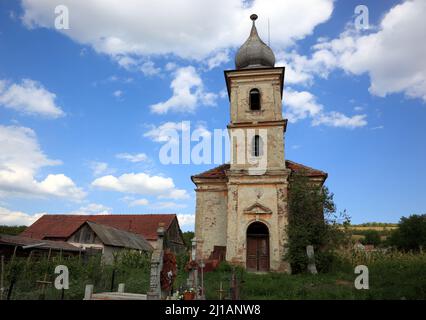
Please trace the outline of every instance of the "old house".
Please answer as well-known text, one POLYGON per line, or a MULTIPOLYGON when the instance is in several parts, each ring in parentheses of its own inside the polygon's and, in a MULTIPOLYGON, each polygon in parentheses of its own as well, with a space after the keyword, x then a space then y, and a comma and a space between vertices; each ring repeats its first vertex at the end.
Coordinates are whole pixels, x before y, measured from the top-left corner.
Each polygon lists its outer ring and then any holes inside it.
POLYGON ((85 221, 68 239, 67 242, 77 247, 87 250, 88 249, 98 251, 103 254, 102 255, 104 262, 108 263, 112 263, 114 259, 114 255, 122 250, 126 250, 149 253, 153 251, 153 247, 149 243, 149 242, 139 235, 111 227, 89 221, 85 221))
POLYGON ((230 104, 230 121, 228 128, 231 144, 231 162, 197 175, 192 176, 192 180, 196 186, 196 211, 195 234, 197 241, 197 257, 207 260, 223 255, 228 262, 243 266, 252 271, 289 271, 289 265, 283 260, 286 237, 285 230, 288 217, 287 194, 290 187, 290 176, 295 172, 300 172, 321 184, 327 177, 327 173, 285 159, 284 147, 287 120, 283 118, 282 99, 285 67, 275 67, 275 57, 273 51, 260 39, 255 25, 256 15, 252 15, 252 28, 248 39, 241 47, 235 57, 235 70, 224 71, 230 104))
MULTIPOLYGON (((118 214, 116 215, 45 215, 40 218, 25 230, 21 235, 32 238, 48 240, 65 241, 69 242, 72 240, 79 244, 83 239, 77 237, 77 233, 82 227, 89 228, 94 232, 89 236, 93 237, 96 232, 92 229, 97 227, 95 225, 102 225, 103 232, 113 232, 105 228, 110 227, 128 233, 137 235, 147 241, 151 246, 155 248, 157 239, 157 230, 159 225, 162 224, 165 230, 165 238, 164 245, 175 253, 179 253, 185 251, 185 245, 180 227, 177 218, 176 214, 142 214, 132 215, 118 214), (94 224, 86 224, 86 222, 91 222, 94 224)), ((127 237, 127 241, 132 241, 130 236, 120 232, 121 236, 127 237)), ((107 246, 118 247, 118 245, 109 244, 105 239, 107 246)), ((118 235, 116 230, 114 235, 118 235)), ((101 241, 100 236, 97 241, 101 241)))

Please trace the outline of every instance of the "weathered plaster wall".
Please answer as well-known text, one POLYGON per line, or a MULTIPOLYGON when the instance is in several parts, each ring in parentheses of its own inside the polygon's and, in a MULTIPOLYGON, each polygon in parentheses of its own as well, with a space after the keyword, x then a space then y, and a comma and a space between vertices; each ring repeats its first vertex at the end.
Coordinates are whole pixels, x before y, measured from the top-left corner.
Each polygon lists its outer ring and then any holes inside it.
POLYGON ((270 269, 273 271, 289 271, 288 266, 283 260, 285 239, 286 241, 285 230, 287 222, 287 186, 285 182, 285 175, 280 178, 271 178, 259 177, 259 179, 237 178, 231 178, 229 184, 228 213, 228 230, 227 253, 227 261, 246 267, 247 238, 246 234, 248 226, 255 221, 259 221, 265 224, 269 228, 270 269), (270 213, 262 212, 263 209, 254 210, 247 212, 248 207, 252 207, 257 203, 270 210, 270 213))
POLYGON ((206 259, 209 257, 215 246, 226 246, 227 214, 227 194, 226 185, 224 184, 214 185, 202 184, 197 190, 196 212, 195 231, 195 237, 199 240, 197 246, 197 256, 206 259))

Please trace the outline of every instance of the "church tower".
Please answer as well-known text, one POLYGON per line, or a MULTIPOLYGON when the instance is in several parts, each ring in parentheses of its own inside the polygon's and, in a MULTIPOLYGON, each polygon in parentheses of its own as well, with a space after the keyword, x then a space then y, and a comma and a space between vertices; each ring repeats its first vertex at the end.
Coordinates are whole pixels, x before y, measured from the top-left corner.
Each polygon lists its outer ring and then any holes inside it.
POLYGON ((286 217, 288 171, 285 166, 284 149, 284 137, 287 121, 282 118, 282 97, 284 77, 284 67, 275 67, 275 56, 271 49, 260 39, 255 24, 258 15, 251 15, 252 27, 249 37, 236 54, 235 62, 236 70, 225 71, 225 75, 230 103, 231 121, 228 127, 231 145, 231 159, 230 168, 227 172, 228 184, 227 250, 226 255, 228 261, 246 265, 248 269, 256 271, 279 270, 284 269, 283 263, 286 217))
POLYGON ((197 242, 197 258, 208 262, 222 260, 245 267, 248 271, 276 271, 289 272, 290 268, 284 259, 288 213, 287 197, 291 173, 297 172, 305 174, 311 179, 323 183, 327 177, 326 173, 285 159, 284 147, 287 122, 282 115, 282 98, 285 67, 275 67, 275 57, 270 47, 261 40, 258 34, 255 23, 257 15, 251 15, 252 27, 248 38, 238 51, 235 58, 235 69, 224 71, 230 104, 230 122, 228 126, 232 160, 228 163, 191 177, 196 187, 196 210, 195 235, 197 242))

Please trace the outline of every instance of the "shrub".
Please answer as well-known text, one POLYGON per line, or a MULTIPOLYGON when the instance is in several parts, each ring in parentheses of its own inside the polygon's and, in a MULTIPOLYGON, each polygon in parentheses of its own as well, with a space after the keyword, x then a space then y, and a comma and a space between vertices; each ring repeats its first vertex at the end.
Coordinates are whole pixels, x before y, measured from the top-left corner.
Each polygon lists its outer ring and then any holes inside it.
POLYGON ((389 240, 390 244, 398 248, 399 249, 407 251, 411 250, 416 251, 421 251, 422 248, 426 247, 426 214, 421 215, 412 215, 408 217, 402 217, 400 220, 398 229, 394 230, 391 235, 389 240))
POLYGON ((291 178, 289 192, 289 217, 286 232, 288 236, 288 240, 285 257, 284 258, 290 263, 293 273, 304 272, 307 268, 308 259, 306 253, 306 245, 313 245, 321 271, 326 271, 331 268, 331 264, 334 260, 332 257, 334 249, 348 239, 347 231, 349 224, 349 219, 345 211, 338 216, 335 214, 336 210, 332 195, 327 188, 311 181, 303 174, 294 174, 291 178), (344 229, 338 222, 339 218, 344 220, 343 223, 344 229))
POLYGON ((380 233, 378 231, 372 230, 366 230, 364 234, 364 238, 361 242, 364 244, 369 245, 379 246, 381 243, 380 233))

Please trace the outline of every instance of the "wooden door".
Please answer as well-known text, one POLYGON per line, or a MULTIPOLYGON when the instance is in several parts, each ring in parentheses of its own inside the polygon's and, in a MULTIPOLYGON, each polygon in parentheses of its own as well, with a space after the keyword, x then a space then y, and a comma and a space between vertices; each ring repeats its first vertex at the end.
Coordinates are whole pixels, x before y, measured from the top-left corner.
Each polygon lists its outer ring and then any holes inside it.
POLYGON ((247 263, 246 261, 248 271, 269 271, 269 236, 250 236, 250 234, 247 238, 247 263))

